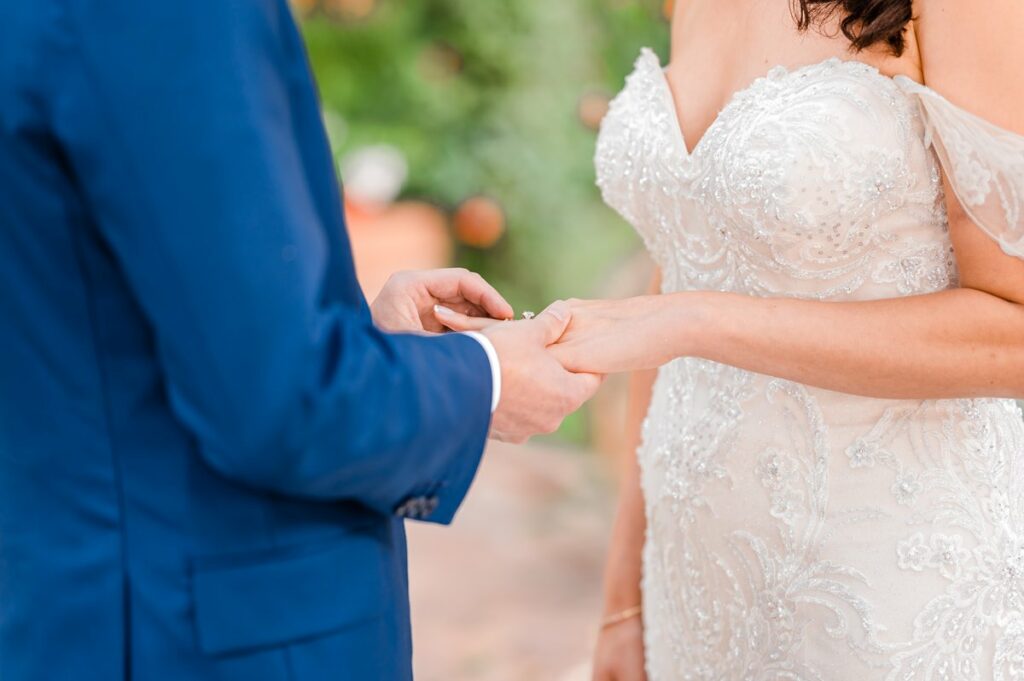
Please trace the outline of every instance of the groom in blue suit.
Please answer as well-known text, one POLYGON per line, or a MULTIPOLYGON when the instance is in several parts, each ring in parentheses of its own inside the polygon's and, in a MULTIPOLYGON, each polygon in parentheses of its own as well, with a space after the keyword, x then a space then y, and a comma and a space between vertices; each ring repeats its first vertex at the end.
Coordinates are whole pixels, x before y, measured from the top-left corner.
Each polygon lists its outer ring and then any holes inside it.
POLYGON ((554 427, 596 389, 597 378, 566 373, 546 350, 570 320, 559 304, 533 321, 502 323, 480 335, 399 335, 381 330, 420 330, 438 301, 489 315, 512 313, 496 293, 475 276, 456 269, 395 279, 371 310, 356 284, 333 168, 303 47, 285 0, 0 0, 0 481, 0 677, 1 681, 126 680, 401 680, 412 678, 403 520, 450 521, 468 489, 489 431, 515 441, 554 427))

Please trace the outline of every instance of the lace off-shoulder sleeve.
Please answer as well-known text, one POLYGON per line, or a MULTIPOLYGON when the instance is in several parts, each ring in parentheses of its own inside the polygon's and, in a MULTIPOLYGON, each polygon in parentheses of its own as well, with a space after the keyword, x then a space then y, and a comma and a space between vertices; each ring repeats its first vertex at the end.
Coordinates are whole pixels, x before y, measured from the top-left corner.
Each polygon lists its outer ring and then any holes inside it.
POLYGON ((906 77, 897 77, 900 86, 918 100, 926 128, 926 143, 934 149, 954 191, 965 211, 981 229, 998 242, 1006 253, 1024 259, 1024 136, 1003 129, 951 103, 937 92, 906 77))

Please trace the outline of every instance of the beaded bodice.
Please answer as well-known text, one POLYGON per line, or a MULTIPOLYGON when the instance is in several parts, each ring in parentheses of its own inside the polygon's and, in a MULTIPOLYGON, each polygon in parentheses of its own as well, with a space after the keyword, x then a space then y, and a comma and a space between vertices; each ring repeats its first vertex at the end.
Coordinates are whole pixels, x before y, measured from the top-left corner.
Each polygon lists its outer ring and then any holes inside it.
MULTIPOLYGON (((645 622, 648 668, 652 681, 758 679, 901 679, 1024 679, 1024 427, 1018 407, 1009 400, 879 400, 840 394, 686 357, 663 367, 656 384, 639 454, 648 519, 644 564, 645 622)), ((939 291, 957 285, 943 196, 943 169, 966 210, 1009 254, 1024 255, 1020 209, 1024 185, 1024 140, 982 122, 909 78, 889 78, 866 64, 835 59, 793 70, 776 68, 734 96, 690 152, 659 59, 646 49, 602 125, 595 162, 603 198, 637 229, 663 273, 663 290, 704 289, 835 301, 881 299, 939 291)))
POLYGON ((597 153, 598 180, 606 201, 637 228, 663 272, 667 289, 706 288, 754 294, 836 299, 869 299, 941 290, 955 282, 955 271, 948 238, 938 162, 924 142, 924 126, 915 103, 899 84, 866 64, 834 59, 793 71, 777 68, 734 96, 692 151, 688 153, 665 77, 655 54, 645 51, 604 123, 597 153))

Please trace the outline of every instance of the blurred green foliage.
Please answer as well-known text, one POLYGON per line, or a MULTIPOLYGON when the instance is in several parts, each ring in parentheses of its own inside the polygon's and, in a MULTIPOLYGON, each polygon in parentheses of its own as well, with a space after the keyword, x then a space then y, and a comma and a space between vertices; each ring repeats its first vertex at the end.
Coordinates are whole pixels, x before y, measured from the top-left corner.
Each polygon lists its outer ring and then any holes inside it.
POLYGON ((641 46, 649 45, 664 56, 669 38, 660 0, 380 0, 366 19, 348 20, 315 8, 302 23, 337 155, 371 144, 392 144, 406 155, 411 172, 404 196, 425 199, 449 209, 470 196, 481 194, 495 198, 505 210, 509 231, 493 248, 483 251, 462 246, 456 256, 460 263, 484 273, 519 309, 539 309, 555 297, 586 296, 615 263, 638 247, 632 232, 599 201, 592 163, 595 134, 582 123, 578 111, 581 97, 589 93, 612 95, 619 90, 641 46))

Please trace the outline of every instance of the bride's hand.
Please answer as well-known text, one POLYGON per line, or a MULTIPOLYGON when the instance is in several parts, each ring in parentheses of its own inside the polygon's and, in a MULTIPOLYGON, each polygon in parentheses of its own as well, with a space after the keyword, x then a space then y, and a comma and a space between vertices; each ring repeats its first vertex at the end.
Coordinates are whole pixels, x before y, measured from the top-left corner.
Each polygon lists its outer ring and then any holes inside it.
POLYGON ((445 329, 456 332, 475 331, 481 331, 496 323, 509 320, 511 315, 498 319, 484 315, 474 316, 459 312, 446 305, 438 304, 433 307, 433 314, 435 322, 445 329))
POLYGON ((573 316, 570 326, 558 342, 550 349, 568 371, 605 374, 656 368, 678 356, 679 338, 675 328, 681 320, 681 310, 670 310, 668 296, 652 295, 619 300, 569 301, 573 316))
POLYGON ((635 618, 602 630, 598 639, 593 662, 593 681, 646 681, 643 633, 643 628, 640 618, 635 618))

